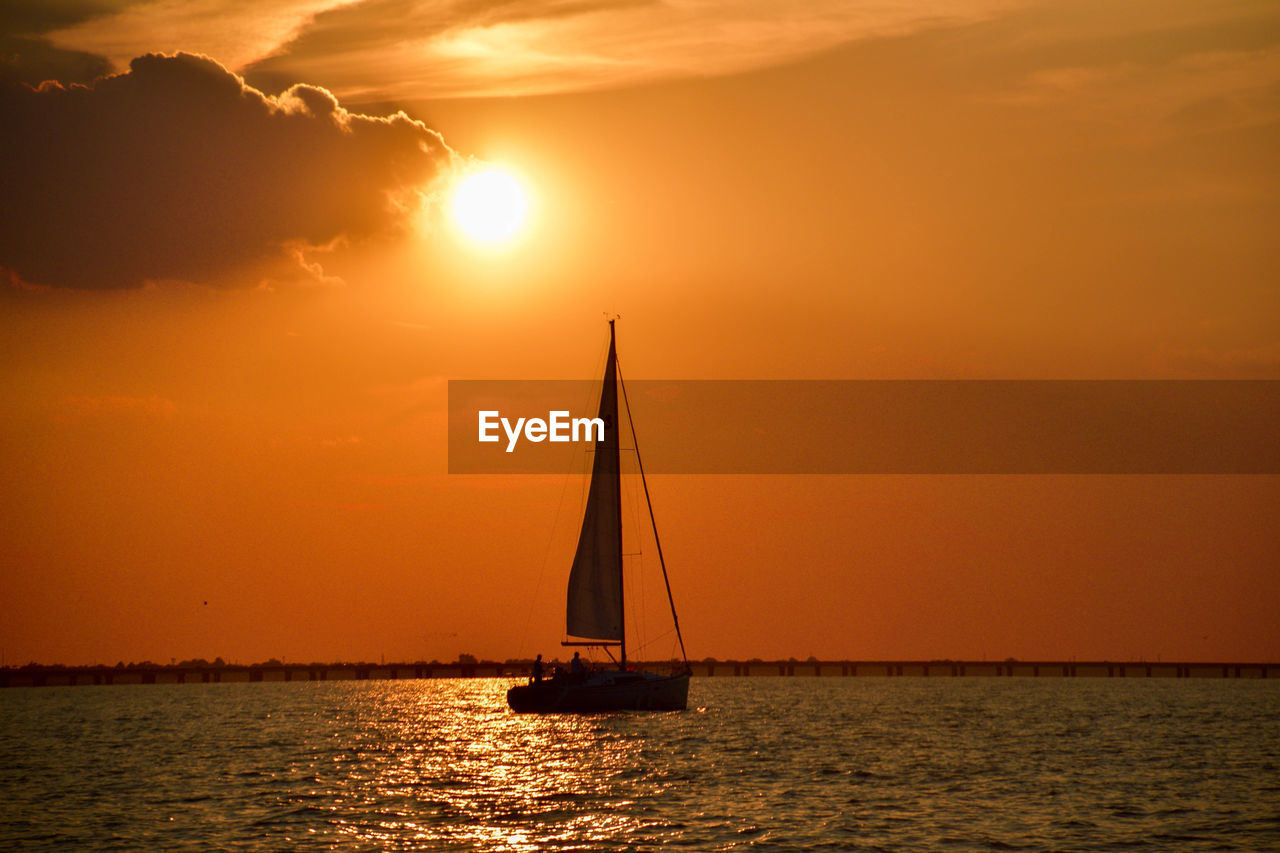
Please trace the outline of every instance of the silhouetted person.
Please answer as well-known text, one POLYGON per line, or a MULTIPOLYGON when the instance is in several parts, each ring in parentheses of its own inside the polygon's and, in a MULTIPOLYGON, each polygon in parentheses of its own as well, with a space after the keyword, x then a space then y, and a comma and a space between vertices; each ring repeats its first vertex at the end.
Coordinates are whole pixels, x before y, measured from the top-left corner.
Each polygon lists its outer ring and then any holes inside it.
POLYGON ((585 675, 585 668, 578 652, 575 652, 571 664, 571 674, 576 677, 581 677, 585 675))
POLYGON ((538 654, 533 664, 532 671, 532 682, 540 682, 543 678, 543 668, 542 655, 538 654))

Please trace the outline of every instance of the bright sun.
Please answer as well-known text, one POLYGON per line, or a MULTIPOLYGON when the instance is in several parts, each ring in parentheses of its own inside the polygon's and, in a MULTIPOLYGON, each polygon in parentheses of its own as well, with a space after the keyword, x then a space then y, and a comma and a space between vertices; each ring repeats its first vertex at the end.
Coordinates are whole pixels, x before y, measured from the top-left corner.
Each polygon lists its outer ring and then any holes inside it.
POLYGON ((508 173, 497 169, 487 169, 473 173, 461 181, 453 196, 453 214, 457 223, 469 237, 485 243, 495 243, 513 236, 524 222, 528 206, 526 196, 516 179, 508 173))

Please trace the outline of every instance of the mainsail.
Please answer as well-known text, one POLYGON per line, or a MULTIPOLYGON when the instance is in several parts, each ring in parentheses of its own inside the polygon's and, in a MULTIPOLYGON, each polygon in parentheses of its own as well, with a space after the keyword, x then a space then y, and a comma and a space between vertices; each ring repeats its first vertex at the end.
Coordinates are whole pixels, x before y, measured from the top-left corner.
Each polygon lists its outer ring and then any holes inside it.
POLYGON ((610 330, 611 337, 598 414, 604 425, 604 439, 596 444, 588 497, 580 536, 568 583, 566 626, 568 635, 585 639, 623 642, 622 544, 618 406, 615 340, 611 321, 610 330))

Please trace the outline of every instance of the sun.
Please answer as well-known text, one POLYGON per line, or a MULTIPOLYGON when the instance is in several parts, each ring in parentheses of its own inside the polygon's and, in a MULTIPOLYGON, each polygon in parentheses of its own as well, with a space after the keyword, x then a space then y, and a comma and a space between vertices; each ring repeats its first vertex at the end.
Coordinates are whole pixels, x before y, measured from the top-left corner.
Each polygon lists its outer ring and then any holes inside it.
POLYGON ((524 223, 528 207, 527 197, 519 182, 508 172, 495 168, 489 168, 469 174, 458 184, 452 199, 453 216, 458 226, 472 239, 487 244, 498 243, 515 235, 524 223))

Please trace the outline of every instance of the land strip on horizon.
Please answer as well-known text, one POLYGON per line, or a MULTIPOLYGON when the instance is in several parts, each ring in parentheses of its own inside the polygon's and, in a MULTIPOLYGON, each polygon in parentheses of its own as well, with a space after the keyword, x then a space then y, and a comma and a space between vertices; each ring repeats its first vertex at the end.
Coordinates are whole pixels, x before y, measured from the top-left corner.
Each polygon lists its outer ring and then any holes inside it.
MULTIPOLYGON (((286 663, 274 660, 250 665, 197 661, 162 665, 153 663, 80 666, 30 664, 0 668, 0 687, 261 682, 387 680, 496 677, 521 678, 528 676, 532 660, 485 661, 465 658, 454 662, 372 663, 286 663)), ((952 660, 906 661, 865 660, 861 661, 775 660, 726 661, 706 659, 689 664, 692 674, 699 677, 801 676, 820 677, 995 677, 1248 678, 1257 679, 1280 678, 1280 662, 1049 661, 966 661, 952 660)), ((678 661, 636 662, 636 668, 656 670, 680 665, 678 661)))

